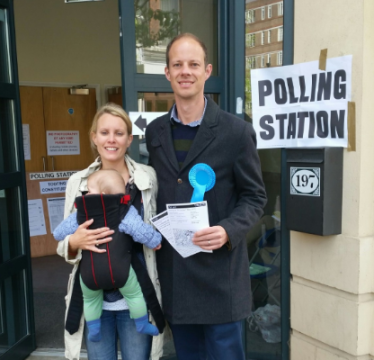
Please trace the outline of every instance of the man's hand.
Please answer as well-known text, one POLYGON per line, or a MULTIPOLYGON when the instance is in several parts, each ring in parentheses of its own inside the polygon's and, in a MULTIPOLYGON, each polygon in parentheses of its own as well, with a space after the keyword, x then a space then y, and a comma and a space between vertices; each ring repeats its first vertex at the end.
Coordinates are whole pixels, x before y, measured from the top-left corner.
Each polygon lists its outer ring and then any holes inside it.
POLYGON ((228 242, 228 236, 224 228, 220 226, 214 226, 212 227, 206 228, 196 232, 192 240, 194 244, 200 247, 205 250, 215 250, 220 248, 228 242))

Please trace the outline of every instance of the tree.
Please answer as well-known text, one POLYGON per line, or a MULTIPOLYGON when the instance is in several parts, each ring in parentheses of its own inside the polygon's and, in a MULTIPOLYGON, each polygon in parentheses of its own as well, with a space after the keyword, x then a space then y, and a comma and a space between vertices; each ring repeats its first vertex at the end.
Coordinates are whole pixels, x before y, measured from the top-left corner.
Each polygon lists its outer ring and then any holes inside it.
MULTIPOLYGON (((153 10, 150 6, 150 0, 134 0, 135 12, 136 17, 135 20, 135 29, 137 46, 144 47, 142 48, 149 47, 156 45, 164 39, 170 39, 177 35, 180 31, 180 19, 179 12, 174 10, 168 11, 164 11, 160 9, 153 10), (152 27, 152 21, 155 21, 157 25, 152 27)), ((153 0, 156 3, 161 1, 159 0, 153 0)))

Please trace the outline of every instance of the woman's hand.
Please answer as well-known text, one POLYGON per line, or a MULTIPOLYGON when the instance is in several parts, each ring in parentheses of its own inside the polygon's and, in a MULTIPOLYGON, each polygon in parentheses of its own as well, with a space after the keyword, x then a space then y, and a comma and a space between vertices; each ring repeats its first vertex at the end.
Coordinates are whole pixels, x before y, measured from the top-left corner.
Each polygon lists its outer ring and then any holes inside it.
POLYGON ((115 232, 107 227, 100 228, 96 229, 87 229, 93 223, 93 219, 90 219, 79 226, 74 234, 71 235, 69 241, 69 249, 71 252, 75 252, 79 249, 88 250, 99 253, 103 253, 107 251, 104 249, 100 249, 96 246, 111 241, 113 237, 108 237, 115 232))

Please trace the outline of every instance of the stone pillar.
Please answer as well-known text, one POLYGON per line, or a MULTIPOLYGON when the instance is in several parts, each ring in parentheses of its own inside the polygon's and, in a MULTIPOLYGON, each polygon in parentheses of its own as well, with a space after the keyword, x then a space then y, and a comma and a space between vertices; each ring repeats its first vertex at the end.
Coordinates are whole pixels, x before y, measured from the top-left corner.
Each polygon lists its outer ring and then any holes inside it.
POLYGON ((353 152, 344 151, 343 195, 343 225, 342 234, 337 236, 321 237, 297 232, 291 232, 291 360, 334 360, 353 359, 368 360, 374 358, 374 139, 374 0, 295 0, 295 39, 294 64, 318 60, 321 49, 328 48, 328 58, 353 54, 352 82, 352 99, 356 104, 356 132, 357 150, 353 152))

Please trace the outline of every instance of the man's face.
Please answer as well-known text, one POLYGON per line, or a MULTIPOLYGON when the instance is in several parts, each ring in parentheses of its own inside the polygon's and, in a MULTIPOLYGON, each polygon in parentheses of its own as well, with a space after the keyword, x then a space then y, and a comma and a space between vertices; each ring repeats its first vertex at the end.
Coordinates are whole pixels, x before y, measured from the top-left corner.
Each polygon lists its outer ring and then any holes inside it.
POLYGON ((169 67, 165 67, 165 75, 170 82, 176 99, 191 100, 196 99, 203 96, 205 82, 209 77, 212 71, 212 64, 205 66, 204 59, 204 52, 199 43, 193 39, 188 37, 184 37, 175 42, 170 49, 169 54, 169 67))

